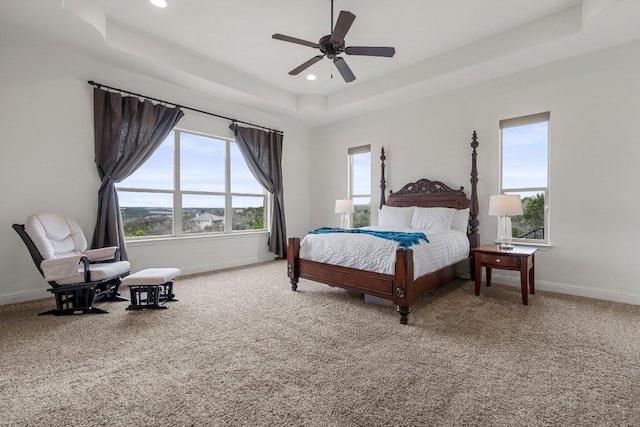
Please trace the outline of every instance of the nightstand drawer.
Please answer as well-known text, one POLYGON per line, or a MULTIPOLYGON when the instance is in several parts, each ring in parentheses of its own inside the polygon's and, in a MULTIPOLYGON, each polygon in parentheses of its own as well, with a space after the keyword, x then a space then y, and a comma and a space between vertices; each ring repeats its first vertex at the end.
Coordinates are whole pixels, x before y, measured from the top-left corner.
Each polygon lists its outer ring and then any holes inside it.
POLYGON ((520 268, 520 261, 518 257, 514 257, 506 255, 499 255, 482 253, 475 256, 479 255, 481 260, 482 265, 491 267, 502 268, 520 268))

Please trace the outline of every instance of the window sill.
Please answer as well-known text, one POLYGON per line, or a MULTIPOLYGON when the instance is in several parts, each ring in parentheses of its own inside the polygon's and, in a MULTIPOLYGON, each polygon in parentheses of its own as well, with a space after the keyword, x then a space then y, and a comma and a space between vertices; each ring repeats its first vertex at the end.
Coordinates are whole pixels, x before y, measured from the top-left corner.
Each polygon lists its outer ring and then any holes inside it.
POLYGON ((269 235, 269 232, 265 230, 258 230, 260 231, 243 232, 241 231, 229 233, 198 235, 164 236, 130 239, 132 240, 126 240, 126 245, 132 247, 171 243, 184 242, 191 240, 211 240, 226 239, 249 238, 253 236, 269 235))
MULTIPOLYGON (((551 243, 543 243, 527 242, 513 241, 514 246, 521 246, 536 247, 540 249, 541 250, 549 250, 554 247, 551 243)), ((499 242, 495 241, 494 244, 499 244, 499 242)))
POLYGON ((541 250, 545 251, 549 250, 553 248, 553 245, 549 243, 530 243, 518 242, 514 242, 514 245, 525 246, 532 247, 536 247, 541 250))

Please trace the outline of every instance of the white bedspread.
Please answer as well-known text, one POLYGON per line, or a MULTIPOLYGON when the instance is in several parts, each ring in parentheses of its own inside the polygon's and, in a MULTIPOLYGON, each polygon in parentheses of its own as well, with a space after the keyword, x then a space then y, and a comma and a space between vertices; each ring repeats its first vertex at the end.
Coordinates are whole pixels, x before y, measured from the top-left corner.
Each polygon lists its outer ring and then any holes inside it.
MULTIPOLYGON (((397 242, 365 234, 341 233, 328 233, 326 234, 309 234, 302 240, 300 248, 300 258, 325 263, 386 274, 395 274, 395 253, 398 247, 397 242)), ((414 279, 425 274, 431 273, 468 257, 469 251, 469 241, 464 232, 453 230, 438 230, 392 229, 377 227, 367 227, 365 228, 383 231, 422 232, 427 236, 429 243, 423 241, 418 245, 412 246, 414 263, 414 279)))

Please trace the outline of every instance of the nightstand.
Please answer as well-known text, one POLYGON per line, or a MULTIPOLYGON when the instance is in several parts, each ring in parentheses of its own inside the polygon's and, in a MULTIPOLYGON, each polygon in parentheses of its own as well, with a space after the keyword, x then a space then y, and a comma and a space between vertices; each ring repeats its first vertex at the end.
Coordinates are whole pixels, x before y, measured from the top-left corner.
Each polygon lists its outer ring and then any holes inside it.
POLYGON ((480 294, 482 271, 482 267, 486 267, 486 283, 489 287, 491 283, 491 272, 493 268, 507 270, 520 271, 522 301, 524 305, 528 305, 528 293, 535 294, 534 284, 535 254, 537 248, 520 246, 516 246, 511 250, 501 250, 498 245, 484 245, 473 249, 475 257, 475 296, 480 294))

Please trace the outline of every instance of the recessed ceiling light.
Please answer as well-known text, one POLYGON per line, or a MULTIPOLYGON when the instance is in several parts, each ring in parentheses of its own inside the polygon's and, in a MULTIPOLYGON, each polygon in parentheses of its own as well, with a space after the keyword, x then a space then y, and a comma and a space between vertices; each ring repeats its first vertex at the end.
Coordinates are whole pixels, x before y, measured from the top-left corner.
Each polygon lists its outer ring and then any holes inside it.
POLYGON ((316 79, 316 76, 313 74, 309 74, 306 76, 307 80, 308 80, 312 81, 316 79))
POLYGON ((151 3, 155 6, 161 8, 165 8, 168 4, 166 0, 150 0, 151 3))

